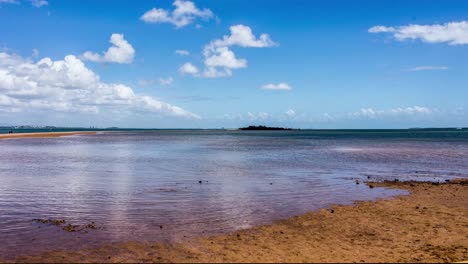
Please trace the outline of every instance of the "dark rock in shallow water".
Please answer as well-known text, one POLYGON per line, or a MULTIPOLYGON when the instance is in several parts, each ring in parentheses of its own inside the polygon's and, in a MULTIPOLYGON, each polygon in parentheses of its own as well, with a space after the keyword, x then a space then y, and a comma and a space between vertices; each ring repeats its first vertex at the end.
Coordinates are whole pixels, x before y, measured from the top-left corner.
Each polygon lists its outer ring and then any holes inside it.
POLYGON ((54 225, 59 226, 65 223, 65 220, 61 220, 47 219, 33 219, 33 221, 38 222, 44 224, 50 224, 54 225))
MULTIPOLYGON (((94 222, 84 225, 75 225, 69 224, 65 226, 62 226, 67 222, 64 220, 44 219, 33 219, 33 221, 38 222, 43 224, 47 224, 56 226, 61 227, 62 230, 68 232, 73 232, 84 231, 85 233, 89 233, 84 229, 91 229, 95 230, 98 229, 95 224, 94 222)), ((40 228, 40 227, 41 226, 37 227, 40 228)))
POLYGON ((93 224, 95 223, 91 223, 91 224, 86 225, 86 228, 93 229, 97 229, 95 225, 93 224))
POLYGON ((67 226, 62 227, 62 231, 63 230, 67 232, 75 232, 80 230, 79 227, 81 226, 77 225, 68 224, 67 226))

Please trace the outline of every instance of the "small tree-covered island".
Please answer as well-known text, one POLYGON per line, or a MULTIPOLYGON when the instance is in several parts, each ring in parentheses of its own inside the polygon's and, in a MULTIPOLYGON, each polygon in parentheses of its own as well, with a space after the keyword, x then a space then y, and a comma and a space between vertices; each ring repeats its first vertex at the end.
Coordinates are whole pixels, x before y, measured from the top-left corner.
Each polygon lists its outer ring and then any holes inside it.
POLYGON ((238 129, 240 130, 293 130, 292 128, 274 127, 270 127, 261 125, 259 126, 254 126, 242 127, 238 129))

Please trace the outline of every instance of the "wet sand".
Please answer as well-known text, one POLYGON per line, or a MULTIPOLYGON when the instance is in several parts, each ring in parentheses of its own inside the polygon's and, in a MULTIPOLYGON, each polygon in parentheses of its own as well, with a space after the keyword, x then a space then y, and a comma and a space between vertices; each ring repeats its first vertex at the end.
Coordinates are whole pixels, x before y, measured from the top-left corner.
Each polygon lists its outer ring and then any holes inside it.
POLYGON ((67 136, 83 134, 96 134, 96 132, 88 131, 77 131, 75 132, 44 132, 24 133, 3 134, 0 134, 0 139, 23 138, 39 138, 58 137, 67 136))
POLYGON ((339 205, 283 220, 270 225, 261 226, 224 235, 204 237, 181 243, 168 244, 131 242, 77 251, 60 251, 50 252, 35 256, 17 257, 16 262, 455 262, 468 260, 468 178, 439 184, 427 182, 392 182, 368 183, 369 188, 385 187, 408 190, 410 194, 389 199, 370 202, 357 202, 353 205, 339 205))

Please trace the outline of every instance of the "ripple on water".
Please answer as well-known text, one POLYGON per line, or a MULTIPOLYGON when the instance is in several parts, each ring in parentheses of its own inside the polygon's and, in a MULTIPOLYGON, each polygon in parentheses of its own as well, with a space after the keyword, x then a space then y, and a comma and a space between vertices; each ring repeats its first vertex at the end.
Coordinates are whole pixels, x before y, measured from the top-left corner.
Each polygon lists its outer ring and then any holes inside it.
POLYGON ((371 189, 363 184, 355 184, 354 180, 382 179, 440 179, 468 177, 468 142, 462 141, 395 139, 335 138, 288 132, 276 134, 225 132, 162 132, 146 133, 115 133, 48 139, 9 140, 0 142, 2 151, 0 166, 0 212, 0 259, 62 248, 73 248, 130 240, 153 241, 178 241, 201 235, 222 233, 250 227, 336 204, 348 204, 355 200, 367 200, 400 194, 404 191, 375 188, 371 189), (100 229, 66 233, 61 227, 31 221, 36 218, 64 220, 73 225, 83 225, 94 222, 100 229))

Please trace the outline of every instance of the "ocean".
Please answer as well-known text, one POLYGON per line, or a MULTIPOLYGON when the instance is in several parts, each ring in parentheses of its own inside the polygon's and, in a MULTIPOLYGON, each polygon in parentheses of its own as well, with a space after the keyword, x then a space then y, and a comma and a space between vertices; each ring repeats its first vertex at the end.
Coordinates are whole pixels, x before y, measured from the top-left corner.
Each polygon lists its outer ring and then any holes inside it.
POLYGON ((182 241, 202 235, 212 235, 256 226, 337 204, 351 204, 356 201, 386 198, 406 193, 405 191, 380 188, 370 188, 362 181, 373 180, 429 180, 442 182, 449 179, 468 177, 468 130, 447 129, 415 130, 303 130, 281 131, 191 130, 138 130, 100 131, 95 135, 78 135, 56 138, 0 139, 0 259, 66 248, 76 249, 96 245, 129 241, 182 241), (32 219, 54 219, 81 226, 91 223, 97 227, 74 232, 66 232, 58 226, 37 222, 32 219))

